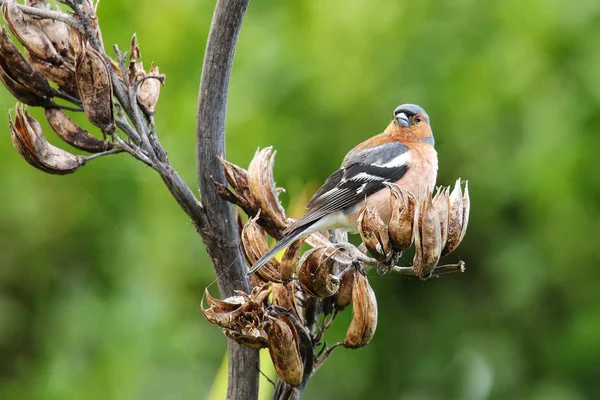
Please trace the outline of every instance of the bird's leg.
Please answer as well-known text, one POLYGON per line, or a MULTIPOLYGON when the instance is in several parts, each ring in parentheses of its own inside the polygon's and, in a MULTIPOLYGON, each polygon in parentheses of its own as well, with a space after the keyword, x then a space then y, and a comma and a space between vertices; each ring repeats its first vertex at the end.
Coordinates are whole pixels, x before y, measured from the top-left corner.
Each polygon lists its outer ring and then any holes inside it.
POLYGON ((396 265, 402 255, 402 251, 391 250, 387 255, 387 259, 377 264, 377 272, 379 276, 386 275, 390 273, 396 265))

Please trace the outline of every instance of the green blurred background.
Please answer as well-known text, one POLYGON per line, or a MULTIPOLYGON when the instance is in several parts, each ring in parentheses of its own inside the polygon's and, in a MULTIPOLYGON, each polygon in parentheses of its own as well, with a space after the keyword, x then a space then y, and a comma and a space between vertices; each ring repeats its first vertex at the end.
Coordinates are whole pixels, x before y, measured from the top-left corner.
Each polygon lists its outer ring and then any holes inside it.
MULTIPOLYGON (((425 282, 400 276, 370 277, 379 301, 379 327, 371 344, 360 351, 337 350, 309 384, 305 399, 600 399, 600 258, 598 241, 600 229, 600 177, 597 150, 600 146, 600 2, 593 0, 474 1, 327 0, 255 1, 251 4, 240 39, 232 80, 227 120, 227 159, 246 167, 257 147, 274 146, 277 151, 276 182, 289 190, 282 197, 298 216, 302 203, 339 164, 347 149, 384 128, 397 104, 409 102, 420 104, 430 113, 440 162, 439 184, 451 184, 458 176, 471 181, 471 220, 465 242, 446 261, 466 260, 467 272, 425 282)), ((94 161, 72 176, 49 176, 30 167, 13 151, 4 115, 4 134, 0 144, 0 399, 201 399, 222 396, 214 387, 227 343, 219 329, 205 321, 198 309, 202 292, 215 278, 199 236, 152 171, 124 154, 94 161)), ((195 188, 194 132, 196 100, 202 57, 215 1, 104 0, 98 9, 105 42, 126 48, 132 33, 137 32, 145 62, 155 61, 167 76, 157 113, 158 131, 176 169, 195 188)), ((345 312, 327 337, 334 340, 342 338, 351 315, 345 312)), ((15 102, 3 88, 0 93, 0 111, 13 107, 15 102)))

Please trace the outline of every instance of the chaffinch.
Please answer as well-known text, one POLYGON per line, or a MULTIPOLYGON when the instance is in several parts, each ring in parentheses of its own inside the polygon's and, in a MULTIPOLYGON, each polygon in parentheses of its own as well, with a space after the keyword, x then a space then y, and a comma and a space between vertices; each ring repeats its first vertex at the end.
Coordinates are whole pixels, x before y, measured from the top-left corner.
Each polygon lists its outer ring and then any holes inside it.
POLYGON ((384 132, 368 139, 352 149, 345 157, 340 169, 329 176, 307 205, 307 212, 285 230, 282 239, 250 268, 249 274, 254 273, 276 254, 293 242, 314 233, 337 228, 356 232, 358 215, 365 202, 371 207, 376 209, 387 225, 391 216, 390 190, 385 183, 393 183, 413 193, 418 200, 435 187, 438 167, 437 153, 434 148, 434 139, 427 113, 419 105, 403 104, 394 109, 394 117, 384 132))

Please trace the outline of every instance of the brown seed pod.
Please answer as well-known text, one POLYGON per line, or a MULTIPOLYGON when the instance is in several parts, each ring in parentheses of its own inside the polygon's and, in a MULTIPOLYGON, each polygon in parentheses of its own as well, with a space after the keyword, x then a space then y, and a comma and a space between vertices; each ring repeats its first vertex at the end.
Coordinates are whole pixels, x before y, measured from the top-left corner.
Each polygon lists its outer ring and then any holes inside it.
POLYGON ((410 192, 404 189, 400 189, 397 185, 389 184, 391 197, 390 199, 392 211, 388 228, 389 238, 392 246, 395 250, 403 252, 411 246, 413 242, 413 225, 416 202, 414 195, 410 192))
POLYGON ((25 59, 11 40, 6 30, 3 27, 0 31, 0 66, 4 71, 8 75, 15 81, 26 88, 38 97, 45 99, 50 100, 50 95, 51 89, 49 84, 45 77, 34 69, 30 63, 25 59))
POLYGON ((14 124, 12 119, 9 114, 9 125, 13 144, 22 157, 30 164, 38 169, 48 173, 62 175, 74 172, 85 163, 84 159, 52 145, 48 143, 43 134, 40 124, 28 114, 25 108, 17 104, 14 124))
POLYGON ((103 141, 95 137, 85 130, 77 125, 66 113, 59 109, 55 108, 47 108, 45 111, 46 118, 51 127, 62 140, 76 148, 92 153, 102 152, 113 148, 115 146, 112 143, 103 141))
POLYGON ((365 206, 359 215, 357 222, 359 232, 364 244, 370 253, 378 260, 385 260, 390 249, 390 246, 387 227, 375 209, 365 206))
POLYGON ((343 309, 352 303, 352 296, 355 279, 356 269, 352 269, 352 270, 344 274, 341 280, 339 289, 335 296, 335 305, 338 310, 343 309))
POLYGON ((253 349, 257 350, 268 347, 268 337, 266 333, 263 329, 259 329, 254 327, 250 327, 252 328, 247 329, 242 333, 230 330, 231 329, 223 329, 226 336, 247 347, 253 349))
MULTIPOLYGON (((263 229, 257 223, 258 216, 248 220, 243 228, 241 237, 243 249, 249 266, 254 265, 258 259, 264 255, 269 249, 266 239, 266 235, 263 229)), ((257 272, 260 278, 266 281, 273 282, 283 282, 280 269, 280 262, 274 258, 267 262, 267 264, 257 272)))
POLYGON ((74 64, 67 62, 58 67, 55 66, 51 63, 38 58, 26 50, 26 55, 33 68, 49 80, 57 84, 64 92, 73 97, 79 98, 79 95, 76 84, 75 69, 74 64))
POLYGON ((2 14, 9 28, 23 46, 38 58, 48 61, 57 66, 63 64, 63 59, 57 52, 50 40, 46 35, 32 19, 21 12, 13 0, 6 0, 2 6, 2 14))
POLYGON ((267 328, 269 352, 276 371, 279 378, 291 386, 296 387, 301 383, 303 375, 303 365, 300 352, 298 335, 295 327, 290 318, 284 315, 279 315, 270 319, 267 328))
POLYGON ((159 98, 161 86, 164 84, 165 76, 159 73, 159 68, 152 63, 151 68, 149 73, 145 73, 141 80, 136 95, 138 103, 144 113, 151 116, 155 114, 155 108, 159 98))
POLYGON ((296 267, 298 262, 298 258, 300 251, 305 239, 301 239, 292 243, 285 251, 282 257, 280 264, 280 269, 281 277, 284 281, 290 279, 293 274, 296 270, 296 267))
POLYGON ((353 315, 351 323, 347 331, 343 345, 348 348, 359 348, 367 345, 374 335, 376 329, 378 312, 375 294, 370 286, 366 277, 358 271, 353 274, 354 278, 354 283, 352 293, 353 315))
POLYGON ((423 199, 415 216, 415 255, 413 261, 413 267, 417 276, 423 279, 430 277, 440 258, 441 250, 441 227, 438 213, 432 204, 431 194, 429 191, 423 199))
MULTIPOLYGON (((66 23, 47 18, 41 18, 33 16, 29 16, 32 23, 36 23, 39 28, 48 38, 57 52, 65 59, 70 59, 74 64, 74 53, 70 43, 70 37, 69 28, 66 23)), ((27 6, 49 10, 51 9, 46 0, 25 0, 24 3, 27 6)))
POLYGON ((329 297, 337 293, 340 283, 340 278, 331 273, 336 262, 333 256, 337 250, 330 246, 311 249, 305 252, 299 262, 298 275, 298 279, 303 290, 307 293, 314 297, 321 298, 329 297))
POLYGON ((30 88, 19 83, 9 76, 4 69, 0 67, 0 80, 11 94, 18 100, 23 103, 32 106, 40 106, 47 107, 51 105, 52 103, 48 98, 42 97, 33 92, 30 88))
POLYGON ((87 44, 77 55, 75 67, 77 86, 84 110, 89 121, 100 129, 105 134, 112 134, 115 130, 115 126, 112 97, 113 93, 112 84, 108 69, 103 57, 98 52, 87 44))
POLYGON ((450 253, 456 249, 460 243, 463 229, 463 221, 465 213, 465 208, 463 202, 463 196, 461 186, 461 180, 458 179, 449 197, 449 213, 448 236, 446 244, 443 249, 442 256, 450 253))
POLYGON ((248 169, 248 187, 261 211, 263 217, 273 222, 274 225, 280 228, 285 228, 288 224, 285 216, 285 212, 279 201, 279 192, 276 186, 273 176, 274 159, 276 152, 273 151, 272 147, 268 147, 257 151, 248 169))
POLYGON ((461 233, 459 243, 460 244, 465 236, 469 220, 470 210, 470 199, 468 189, 468 181, 465 181, 465 187, 463 193, 463 216, 461 233))
POLYGON ((294 311, 295 307, 293 295, 291 292, 292 282, 286 283, 272 283, 272 302, 273 304, 289 311, 294 311))
POLYGON ((440 221, 441 235, 441 246, 442 250, 445 246, 448 238, 449 214, 450 202, 449 191, 449 187, 439 187, 432 201, 434 207, 438 213, 440 221))

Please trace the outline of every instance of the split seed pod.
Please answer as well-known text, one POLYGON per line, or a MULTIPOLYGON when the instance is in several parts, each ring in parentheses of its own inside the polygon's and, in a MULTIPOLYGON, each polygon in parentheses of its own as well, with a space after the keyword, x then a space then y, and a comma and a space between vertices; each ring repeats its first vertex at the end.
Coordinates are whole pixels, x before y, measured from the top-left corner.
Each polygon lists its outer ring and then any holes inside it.
POLYGON ((58 67, 49 62, 38 58, 26 50, 26 55, 33 68, 45 77, 56 84, 66 93, 75 98, 79 98, 79 95, 76 84, 75 69, 74 64, 70 62, 65 62, 58 67))
POLYGON ((268 147, 257 151, 248 168, 248 186, 260 209, 263 217, 271 221, 278 227, 283 228, 287 227, 288 223, 286 219, 284 210, 279 201, 278 196, 279 192, 276 186, 273 176, 274 159, 276 152, 273 151, 272 147, 268 147))
POLYGON ((280 262, 280 270, 282 280, 287 280, 291 278, 296 269, 299 253, 303 244, 306 239, 299 239, 291 244, 285 251, 280 262))
POLYGON ((352 298, 353 288, 355 283, 355 279, 356 269, 352 269, 352 270, 344 274, 341 280, 339 289, 335 296, 335 305, 338 310, 343 309, 352 303, 352 298))
POLYGON ((374 335, 376 329, 378 312, 375 294, 370 286, 366 277, 361 273, 357 271, 354 275, 354 283, 352 293, 353 315, 351 323, 346 333, 346 337, 343 345, 348 348, 359 348, 367 345, 374 335))
POLYGON ((447 242, 448 236, 449 218, 450 200, 449 187, 439 187, 432 201, 434 207, 438 213, 440 219, 441 237, 441 249, 445 248, 447 242))
POLYGON ((150 72, 146 73, 144 69, 143 62, 139 61, 141 57, 141 52, 138 45, 136 35, 134 34, 131 41, 130 48, 129 79, 132 85, 139 85, 136 92, 137 101, 144 113, 151 116, 155 114, 155 107, 158 101, 161 87, 164 83, 165 76, 160 74, 159 69, 152 62, 150 72))
POLYGON ((299 341, 296 329, 290 318, 284 315, 278 315, 277 317, 271 318, 267 326, 268 342, 269 352, 276 371, 279 378, 291 386, 296 387, 301 383, 303 375, 303 365, 300 352, 299 341))
POLYGON ((396 185, 390 183, 391 203, 392 211, 388 228, 389 238, 392 246, 395 250, 403 252, 411 246, 413 242, 413 229, 414 215, 416 204, 415 196, 410 192, 400 188, 396 185))
POLYGON ((364 244, 370 253, 378 260, 385 260, 389 251, 389 244, 388 230, 384 222, 375 209, 365 206, 359 215, 357 223, 359 232, 364 244))
POLYGON ((298 275, 298 279, 303 290, 314 297, 320 298, 324 298, 332 296, 338 291, 340 283, 340 279, 331 273, 336 262, 333 256, 337 250, 329 246, 311 249, 305 252, 299 262, 298 275))
POLYGON ((264 323, 266 320, 265 308, 267 299, 271 292, 269 288, 264 286, 253 290, 250 296, 242 292, 237 292, 237 295, 228 298, 224 300, 219 300, 214 298, 205 290, 205 294, 209 307, 207 308, 202 307, 203 314, 207 319, 210 322, 224 328, 224 332, 227 336, 248 347, 256 349, 267 347, 267 336, 264 330, 264 323))
POLYGON ((46 118, 51 127, 62 140, 76 148, 92 153, 102 152, 110 149, 114 147, 112 143, 103 141, 95 137, 85 130, 77 125, 66 113, 59 109, 55 108, 47 108, 45 111, 46 118))
POLYGON ((144 113, 151 116, 155 114, 155 108, 159 98, 161 86, 164 84, 165 76, 159 73, 159 68, 152 63, 150 72, 144 75, 136 93, 137 101, 144 113))
POLYGON ((96 126, 101 129, 104 134, 112 134, 115 130, 115 125, 112 100, 113 90, 108 68, 102 56, 88 44, 77 54, 76 65, 76 78, 79 95, 81 99, 85 113, 89 121, 96 126))
POLYGON ((27 103, 31 105, 49 104, 51 88, 45 77, 34 69, 21 54, 18 49, 11 40, 6 30, 3 27, 0 31, 0 67, 3 71, 3 76, 8 75, 15 83, 6 82, 6 78, 2 79, 3 82, 12 93, 17 85, 23 88, 19 92, 26 91, 32 94, 26 98, 31 97, 36 104, 27 103))
MULTIPOLYGON (((248 219, 248 220, 243 229, 241 237, 244 253, 250 267, 256 263, 269 249, 266 239, 266 235, 263 229, 257 224, 258 215, 257 217, 248 219)), ((280 262, 274 258, 267 262, 264 267, 257 271, 257 275, 264 280, 272 282, 281 282, 283 281, 280 270, 280 262)))
POLYGON ((434 268, 436 267, 441 255, 441 240, 442 242, 439 214, 432 204, 431 193, 428 191, 417 209, 415 216, 415 225, 414 229, 415 235, 415 255, 413 261, 413 267, 417 276, 423 279, 429 278, 434 268))
POLYGON ((453 190, 449 197, 449 214, 448 237, 445 247, 443 248, 442 255, 445 255, 450 253, 456 249, 464 237, 467 228, 470 209, 470 201, 468 191, 468 183, 465 184, 464 196, 461 189, 461 180, 458 179, 453 190))
POLYGON ((26 49, 39 58, 50 62, 55 65, 61 65, 63 61, 62 57, 58 54, 47 35, 41 30, 37 24, 32 21, 31 17, 24 15, 13 0, 6 0, 2 6, 2 14, 9 28, 26 49))
POLYGON ((40 124, 28 114, 25 108, 17 104, 14 124, 12 119, 9 114, 9 125, 13 144, 22 157, 30 164, 38 169, 48 173, 62 175, 74 172, 80 167, 85 164, 85 160, 66 151, 54 146, 47 141, 43 134, 40 124))

